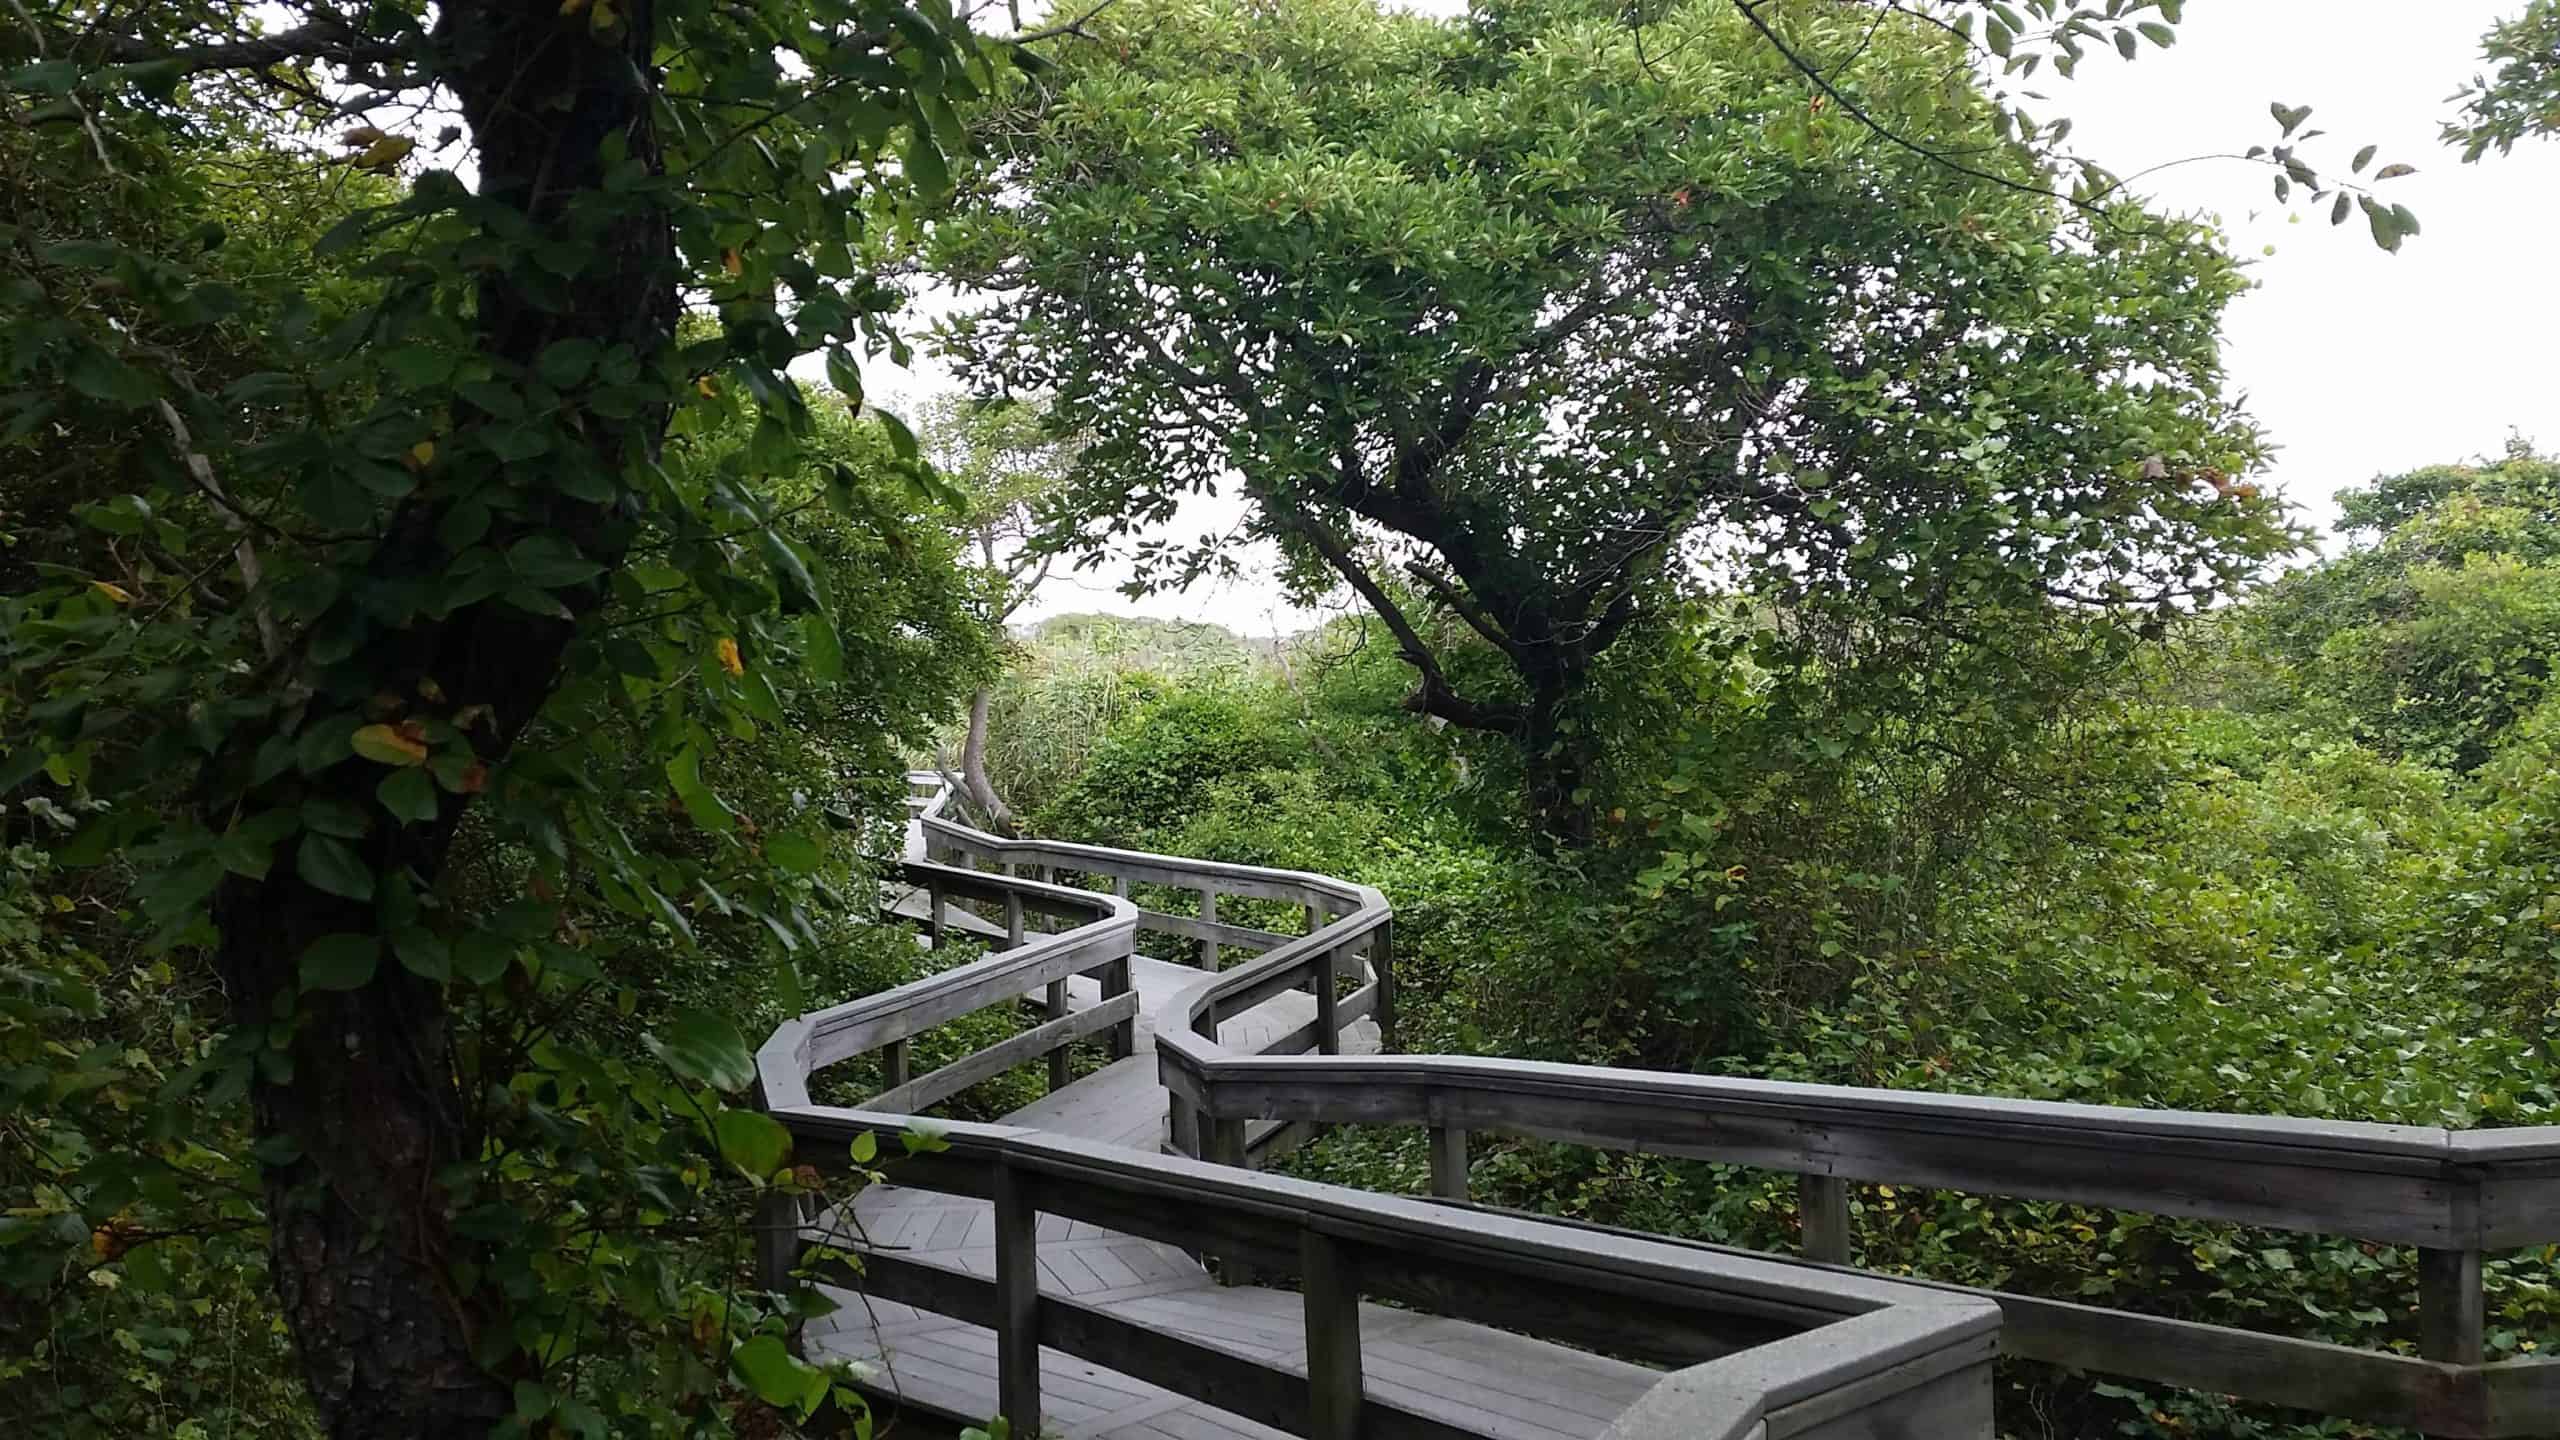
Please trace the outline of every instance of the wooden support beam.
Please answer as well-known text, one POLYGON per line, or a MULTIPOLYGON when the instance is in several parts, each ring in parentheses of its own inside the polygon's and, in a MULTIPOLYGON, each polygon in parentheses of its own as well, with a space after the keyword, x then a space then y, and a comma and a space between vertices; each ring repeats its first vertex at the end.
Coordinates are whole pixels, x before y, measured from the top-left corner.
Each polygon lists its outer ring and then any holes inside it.
POLYGON ((1463 1128, 1442 1125, 1430 1127, 1429 1133, 1431 1190, 1434 1197, 1463 1202, 1468 1199, 1469 1183, 1468 1135, 1463 1128))
POLYGON ((2482 1285, 2482 1254, 2477 1249, 2419 1249, 2420 1354, 2427 1360, 2475 1366, 2482 1362, 2485 1313, 2482 1285))
POLYGON ((1372 1015, 1380 1029, 1384 1046, 1389 1050, 1395 1049, 1396 1033, 1395 986, 1393 978, 1392 922, 1381 923, 1371 934, 1366 958, 1374 977, 1377 994, 1372 1015))
POLYGON ((791 1287, 791 1272, 801 1258, 800 1229, 802 1220, 799 1196, 776 1190, 770 1191, 757 1203, 755 1246, 757 1281, 766 1291, 785 1292, 791 1287))
MULTIPOLYGON (((1071 1050, 1069 1044, 1062 1043, 1048 1054, 1048 1089, 1053 1093, 1066 1087, 1071 1081, 1071 1050)), ((1046 1018, 1053 1023, 1066 1018, 1069 1013, 1067 982, 1062 978, 1047 983, 1044 998, 1046 1018)))
POLYGON ((1019 948, 1024 942, 1026 930, 1024 905, 1019 893, 1008 893, 1005 898, 1005 924, 1007 935, 1006 949, 1019 948))
POLYGON ((999 1410, 1013 1434, 1034 1438, 1042 1433, 1036 1211, 1028 1178, 1013 1166, 999 1162, 993 1177, 998 1391, 999 1410))
POLYGON ((902 1088, 910 1082, 910 1042, 904 1038, 888 1042, 882 1049, 881 1059, 883 1083, 881 1088, 885 1092, 902 1088))
POLYGON ((927 890, 929 909, 928 927, 929 949, 938 950, 943 947, 945 937, 944 894, 939 886, 929 886, 927 890))
MULTIPOLYGON (((1248 1160, 1246 1143, 1247 1123, 1243 1118, 1222 1118, 1202 1113, 1195 1119, 1207 1152, 1203 1158, 1218 1164, 1244 1169, 1248 1160)), ((1254 1284, 1251 1266, 1239 1256, 1229 1253, 1214 1253, 1216 1280, 1223 1287, 1239 1287, 1254 1284)))
MULTIPOLYGON (((1104 965, 1100 973, 1100 988, 1105 1002, 1132 990, 1132 964, 1130 956, 1124 955, 1104 965)), ((1114 1026, 1110 1032, 1109 1053, 1113 1060, 1126 1059, 1136 1053, 1136 1020, 1134 1015, 1114 1026)))
MULTIPOLYGON (((1201 969, 1214 975, 1220 968, 1220 946, 1215 939, 1203 939, 1201 943, 1201 969)), ((1205 888, 1200 891, 1199 917, 1203 922, 1216 923, 1218 891, 1205 888)))
POLYGON ((1359 1296, 1336 1242, 1310 1227, 1300 1234, 1300 1266, 1305 1334, 1308 1396, 1307 1440, 1358 1440, 1362 1424, 1364 1382, 1360 1334, 1359 1296))
POLYGON ((1317 1047, 1322 1054, 1332 1055, 1341 1053, 1340 1023, 1337 1012, 1337 972, 1338 952, 1328 951, 1316 959, 1313 971, 1313 982, 1317 1047))
POLYGON ((1839 1177, 1806 1173, 1798 1175, 1803 1253, 1806 1259, 1844 1266, 1853 1263, 1847 1181, 1839 1177))

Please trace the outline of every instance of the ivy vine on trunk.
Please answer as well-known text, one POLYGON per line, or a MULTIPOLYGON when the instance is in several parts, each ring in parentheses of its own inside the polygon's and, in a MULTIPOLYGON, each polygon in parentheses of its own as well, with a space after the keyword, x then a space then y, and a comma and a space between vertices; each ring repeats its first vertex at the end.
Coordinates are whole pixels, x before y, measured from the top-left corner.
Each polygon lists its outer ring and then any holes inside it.
MULTIPOLYGON (((859 401, 855 346, 897 343, 867 255, 940 185, 961 101, 1006 58, 941 3, 480 0, 255 8, 198 0, 130 12, 70 4, 24 11, 0 47, 6 97, 43 139, 42 161, 104 188, 145 184, 166 156, 141 140, 173 114, 247 114, 258 145, 309 137, 362 199, 314 248, 306 279, 249 295, 214 273, 218 231, 155 246, 9 227, 6 444, 53 432, 120 435, 128 461, 82 510, 92 540, 7 596, 14 697, 0 788, 41 791, 66 862, 123 868, 155 946, 210 953, 233 1010, 229 1036, 165 1092, 164 1140, 97 1157, 68 1189, 114 1212, 154 1169, 210 1184, 182 1144, 186 1104, 246 1093, 254 1118, 274 1277, 321 1421, 333 1435, 445 1437, 558 1424, 601 1435, 619 1412, 725 1425, 731 1398, 802 1414, 849 1391, 777 1348, 798 1299, 716 1294, 623 1237, 699 1233, 747 1190, 804 1184, 773 1121, 724 1104, 748 1079, 736 1027, 701 1013, 653 1017, 654 1074, 563 1029, 602 995, 598 918, 678 947, 718 913, 804 944, 806 844, 776 845, 701 778, 717 739, 779 724, 793 686, 843 667, 836 629, 863 607, 783 525, 754 480, 798 466, 813 420, 786 364, 824 350, 835 386, 859 401), (586 778, 605 715, 648 736, 695 836, 669 848, 638 840, 586 778), (756 413, 751 441, 711 468, 662 465, 662 446, 743 402, 756 413), (199 339, 254 302, 251 363, 206 372, 199 339), (522 889, 495 906, 472 902, 453 859, 467 836, 478 867, 522 889)), ((886 421, 918 488, 936 489, 905 430, 886 421)))

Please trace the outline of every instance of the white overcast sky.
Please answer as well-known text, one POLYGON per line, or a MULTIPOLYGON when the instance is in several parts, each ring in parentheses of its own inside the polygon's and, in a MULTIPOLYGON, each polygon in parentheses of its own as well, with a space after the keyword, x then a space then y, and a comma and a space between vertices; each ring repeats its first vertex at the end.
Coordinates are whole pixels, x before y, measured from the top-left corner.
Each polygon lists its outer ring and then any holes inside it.
MULTIPOLYGON (((2048 83, 2042 112, 2074 117, 2074 146, 2123 172, 2269 139, 2268 101, 2314 105, 2321 159, 2337 164, 2367 140, 2420 171, 2385 188, 2419 214, 2425 231, 2394 257, 2374 248, 2359 216, 2333 230, 2324 215, 2276 206, 2264 171, 2235 161, 2189 164, 2157 174, 2138 186, 2166 208, 2221 214, 2259 285, 2228 312, 2226 350, 2232 385, 2280 448, 2268 481, 2322 527, 2335 518, 2334 491, 2416 465, 2497 453, 2512 430, 2554 447, 2560 440, 2560 141, 2544 141, 2467 167, 2435 138, 2451 92, 2478 69, 2477 39, 2494 20, 2523 8, 2519 0, 2204 0, 2189 4, 2177 47, 2128 65, 2092 64, 2077 80, 2048 83)), ((1023 618, 1091 609, 1213 621, 1250 634, 1298 629, 1312 617, 1285 606, 1258 560, 1245 580, 1129 602, 1114 592, 1120 569, 1054 574, 1023 618)), ((876 401, 899 411, 953 380, 929 358, 907 373, 881 363, 871 390, 876 401)), ((1232 523, 1232 504, 1196 501, 1183 518, 1187 531, 1232 523)), ((1417 9, 1456 10, 1456 0, 1418 0, 1417 9)))

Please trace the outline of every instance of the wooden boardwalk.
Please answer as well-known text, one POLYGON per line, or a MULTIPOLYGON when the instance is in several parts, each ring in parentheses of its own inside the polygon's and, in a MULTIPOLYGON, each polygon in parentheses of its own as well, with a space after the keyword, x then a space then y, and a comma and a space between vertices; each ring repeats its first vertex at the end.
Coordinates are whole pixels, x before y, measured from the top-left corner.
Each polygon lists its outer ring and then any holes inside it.
MULTIPOLYGON (((1589 1440, 1661 1377, 1657 1371, 1491 1328, 1364 1303, 1360 1335, 1368 1390, 1499 1440, 1589 1440)), ((1052 1216, 1042 1218, 1040 1287, 1136 1322, 1238 1353, 1302 1367, 1305 1335, 1301 1298, 1293 1292, 1251 1286, 1222 1287, 1180 1249, 1052 1216)), ((908 1408, 949 1419, 980 1423, 997 1412, 995 1335, 985 1328, 903 1305, 832 1291, 842 1309, 809 1330, 809 1352, 854 1360, 883 1409, 908 1408)), ((1007 1124, 1152 1151, 1163 1143, 1167 1110, 1153 1046, 1154 1018, 1179 992, 1204 976, 1199 969, 1141 958, 1133 961, 1133 982, 1142 997, 1137 1053, 1007 1116, 1007 1124)), ((1042 1350, 1042 1383, 1048 1432, 1064 1436, 1183 1440, 1283 1436, 1281 1432, 1056 1351, 1042 1350)), ((983 1201, 883 1185, 862 1193, 836 1243, 895 1251, 908 1260, 992 1278, 995 1266, 992 1208, 983 1201)), ((1291 992, 1228 1020, 1220 1038, 1248 1052, 1309 1020, 1313 997, 1291 992)), ((1365 1022, 1346 1033, 1346 1049, 1375 1050, 1377 1031, 1365 1022)), ((1089 981, 1070 1003, 1092 1003, 1089 981)))

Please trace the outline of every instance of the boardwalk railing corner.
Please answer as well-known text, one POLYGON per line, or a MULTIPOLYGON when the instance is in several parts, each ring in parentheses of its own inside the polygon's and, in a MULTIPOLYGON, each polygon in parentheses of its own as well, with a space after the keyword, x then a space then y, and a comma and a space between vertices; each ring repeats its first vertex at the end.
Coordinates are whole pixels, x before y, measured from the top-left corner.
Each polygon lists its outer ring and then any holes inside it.
MULTIPOLYGON (((2462 1438, 2560 1432, 2560 1361, 2484 1358, 2482 1254, 2560 1239, 2560 1128, 2483 1132, 2159 1111, 1766 1082, 1457 1056, 1343 1053, 1349 1026, 1394 1021, 1392 913, 1375 889, 1324 876, 994 835, 951 816, 951 787, 922 774, 916 808, 929 859, 902 875, 930 898, 918 919, 937 944, 956 926, 991 945, 984 960, 785 1024, 758 1057, 768 1103, 793 1133, 813 1142, 905 1127, 914 1113, 1040 1054, 1065 1084, 1064 1046, 1108 1028, 1114 1057, 1132 1053, 1129 965, 1142 935, 1195 946, 1200 970, 1153 1037, 1157 1073, 1170 1102, 1164 1155, 998 1127, 950 1125, 948 1151, 906 1162, 897 1183, 995 1199, 1000 1255, 993 1281, 958 1280, 878 1251, 862 1256, 862 1283, 937 1312, 983 1318, 997 1330, 1004 1408, 1017 1424, 1038 1413, 1036 1348, 1044 1344, 1305 1436, 1468 1434, 1363 1391, 1356 1326, 1363 1293, 1675 1367, 1609 1433, 1630 1439, 1891 1433, 1987 1438, 1991 1353, 2462 1438), (1878 1183, 2040 1199, 2359 1239, 2416 1249, 2418 1354, 2367 1350, 2016 1294, 1873 1276, 1851 1269, 1850 1187, 1878 1183), (1761 1167, 1798 1175, 1806 1263, 1469 1206, 1469 1137, 1498 1133, 1761 1167), (1304 1363, 1278 1369, 1092 1312, 1033 1286, 1030 1216, 1046 1212, 1180 1244, 1244 1272, 1294 1276, 1306 1299, 1304 1363), (1409 1125, 1428 1131, 1433 1204, 1257 1174, 1254 1167, 1324 1125, 1409 1125), (1036 986, 1047 997, 1043 1023, 918 1079, 906 1078, 901 1046, 921 1031, 991 1005, 1017 1005, 1036 986), (812 1104, 812 1073, 874 1052, 884 1086, 854 1110, 812 1104), (1244 1045, 1233 1018, 1292 990, 1314 997, 1312 1020, 1244 1045), (1303 910, 1296 935, 1222 918, 1221 899, 1303 910), (1063 986, 1075 975, 1099 979, 1104 1003, 1070 1012, 1063 986), (1193 913, 1147 908, 1133 899, 1188 892, 1193 913), (1890 1413, 1902 1429, 1858 1429, 1890 1413)), ((778 1276, 817 1231, 786 1223, 767 1263, 778 1276)))

